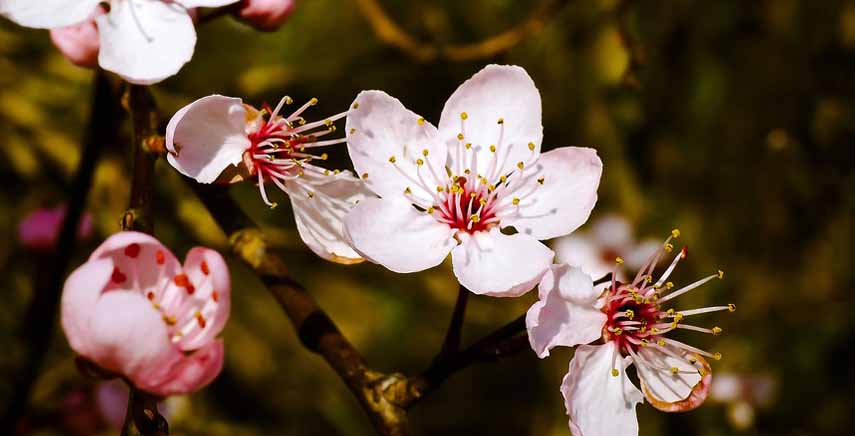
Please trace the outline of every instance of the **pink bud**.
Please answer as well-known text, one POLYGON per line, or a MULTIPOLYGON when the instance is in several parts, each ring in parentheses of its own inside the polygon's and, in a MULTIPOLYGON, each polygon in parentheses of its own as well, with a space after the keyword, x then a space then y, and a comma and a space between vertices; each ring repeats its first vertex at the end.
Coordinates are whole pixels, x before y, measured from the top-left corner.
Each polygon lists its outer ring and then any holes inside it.
POLYGON ((65 27, 52 29, 50 30, 51 40, 61 53, 70 61, 77 66, 89 68, 95 68, 98 64, 98 55, 100 47, 100 40, 99 33, 94 17, 81 23, 65 27))
MULTIPOLYGON (((39 209, 29 214, 22 219, 18 228, 18 237, 22 246, 31 251, 45 252, 53 250, 57 242, 62 224, 66 214, 66 207, 62 205, 51 209, 39 209)), ((93 233, 92 215, 85 211, 78 226, 78 240, 88 239, 93 233)))
POLYGON ((258 30, 265 31, 274 31, 288 18, 293 11, 296 5, 296 0, 244 0, 241 4, 237 14, 239 18, 258 30))

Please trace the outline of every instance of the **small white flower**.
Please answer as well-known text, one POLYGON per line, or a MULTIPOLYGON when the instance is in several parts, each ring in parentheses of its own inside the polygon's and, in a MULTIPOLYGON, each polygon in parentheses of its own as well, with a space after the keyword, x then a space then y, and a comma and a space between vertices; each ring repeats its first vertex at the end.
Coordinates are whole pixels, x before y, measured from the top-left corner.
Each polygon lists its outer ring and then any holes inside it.
POLYGON ((586 221, 596 201, 602 163, 593 148, 564 147, 542 154, 541 97, 530 76, 520 67, 489 65, 459 87, 445 104, 438 129, 382 91, 365 91, 358 95, 347 118, 348 149, 355 168, 371 190, 381 198, 366 198, 345 219, 345 232, 357 253, 396 272, 415 272, 439 265, 451 251, 454 272, 461 284, 474 293, 501 296, 518 296, 530 290, 548 269, 555 254, 539 241, 570 233, 586 221), (518 232, 512 235, 504 234, 501 229, 513 226, 518 232))
POLYGON ((196 41, 196 34, 189 10, 198 7, 217 7, 235 3, 239 0, 0 0, 0 14, 25 27, 55 29, 82 23, 94 15, 100 37, 99 65, 106 70, 113 71, 129 82, 139 84, 152 84, 176 74, 192 57, 196 41), (101 9, 103 5, 107 10, 105 14, 101 9))

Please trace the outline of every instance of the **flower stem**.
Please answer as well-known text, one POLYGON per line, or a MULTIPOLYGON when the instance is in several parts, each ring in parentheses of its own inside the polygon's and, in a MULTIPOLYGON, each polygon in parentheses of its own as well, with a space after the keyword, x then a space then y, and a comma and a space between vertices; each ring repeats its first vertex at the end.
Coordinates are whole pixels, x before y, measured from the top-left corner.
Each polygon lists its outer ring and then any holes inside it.
POLYGON ((459 351, 464 320, 467 303, 470 292, 462 285, 460 285, 456 302, 443 345, 437 358, 455 353, 459 351))

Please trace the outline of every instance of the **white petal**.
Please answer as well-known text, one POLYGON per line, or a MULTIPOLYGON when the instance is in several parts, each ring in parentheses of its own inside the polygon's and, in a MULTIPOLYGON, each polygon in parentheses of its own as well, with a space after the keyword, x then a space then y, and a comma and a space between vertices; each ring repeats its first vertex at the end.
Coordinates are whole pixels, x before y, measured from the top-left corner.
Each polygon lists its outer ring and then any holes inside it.
POLYGON ((52 28, 63 27, 79 23, 90 17, 101 0, 1 0, 0 5, 0 13, 20 25, 35 28, 52 28))
POLYGON ((642 389, 650 404, 658 409, 669 412, 688 411, 700 406, 708 395, 711 381, 711 371, 707 361, 700 356, 692 355, 681 350, 673 350, 676 354, 684 356, 683 360, 666 354, 653 347, 645 347, 638 350, 638 354, 644 360, 636 363, 638 374, 642 384, 642 389), (705 372, 705 377, 700 375, 697 368, 685 360, 690 357, 696 358, 705 372), (677 368, 678 374, 672 373, 671 368, 677 368))
POLYGON ((102 68, 116 73, 131 83, 146 85, 156 83, 177 73, 192 57, 196 41, 196 35, 192 20, 186 9, 180 5, 158 1, 125 0, 111 2, 111 9, 109 13, 98 17, 97 22, 101 38, 101 48, 99 54, 99 63, 102 68))
MULTIPOLYGON (((576 266, 589 273, 593 279, 598 279, 614 271, 615 267, 614 258, 607 259, 603 257, 606 254, 612 254, 604 251, 594 240, 588 233, 576 232, 569 235, 554 239, 551 243, 552 248, 556 254, 556 262, 576 266)), ((622 279, 622 273, 619 269, 618 274, 618 279, 622 279)), ((616 256, 620 253, 613 253, 616 256)))
MULTIPOLYGON (((356 178, 348 171, 326 176, 307 170, 303 176, 286 182, 294 213, 298 231, 302 239, 311 250, 324 259, 347 264, 356 263, 363 260, 346 242, 343 235, 343 219, 358 202, 371 195, 360 179, 356 178)), ((304 164, 307 168, 311 164, 304 164)))
POLYGON ((431 168, 444 184, 447 148, 437 140, 435 127, 426 121, 419 123, 421 117, 405 108, 400 101, 381 91, 363 91, 357 96, 347 117, 346 127, 348 143, 348 151, 356 171, 361 176, 367 173, 366 185, 381 197, 402 196, 407 186, 417 196, 430 204, 432 193, 440 181, 431 176, 431 168), (425 182, 419 180, 415 162, 418 158, 426 162, 418 170, 425 182), (423 150, 428 150, 428 155, 424 157, 423 150), (395 163, 389 162, 393 156, 395 163))
POLYGON ((523 234, 503 235, 497 227, 487 232, 478 232, 471 236, 463 235, 463 242, 452 250, 453 271, 461 284, 474 293, 502 297, 516 297, 524 294, 534 287, 548 270, 554 256, 550 249, 535 239, 523 234))
POLYGON ((578 347, 570 364, 568 374, 564 377, 561 388, 567 412, 570 418, 570 428, 574 436, 629 436, 638 435, 638 424, 635 410, 635 406, 643 401, 643 396, 626 375, 624 360, 616 352, 616 346, 612 341, 599 346, 582 345, 578 347), (619 376, 613 376, 611 369, 619 369, 619 376))
POLYGON ((530 344, 541 359, 549 356, 549 350, 556 346, 574 346, 588 343, 600 338, 607 318, 605 314, 598 308, 597 299, 599 293, 593 289, 591 278, 578 268, 565 265, 553 265, 543 278, 539 286, 539 300, 527 311, 526 322, 530 344))
POLYGON ((212 183, 230 165, 235 165, 241 162, 243 153, 251 144, 245 133, 246 113, 241 99, 215 95, 211 95, 197 100, 178 111, 169 122, 166 133, 167 159, 176 170, 200 183, 212 183))
POLYGON ((565 235, 575 230, 587 220, 597 200, 597 190, 602 172, 602 163, 594 150, 589 148, 564 147, 542 154, 530 172, 524 173, 525 180, 521 185, 511 181, 513 188, 505 193, 502 197, 519 196, 521 200, 519 208, 503 219, 502 224, 506 226, 514 226, 519 232, 531 235, 538 239, 546 239, 565 235))
POLYGON ((628 248, 633 242, 633 237, 631 225, 627 219, 617 214, 608 214, 597 219, 592 226, 592 234, 598 243, 610 248, 623 250, 628 248))
MULTIPOLYGON (((541 98, 535 84, 523 68, 514 66, 489 65, 461 85, 448 100, 443 109, 439 126, 440 137, 447 143, 451 161, 456 159, 457 149, 466 143, 470 143, 478 155, 477 174, 486 174, 493 155, 489 150, 490 145, 495 145, 499 168, 513 168, 519 162, 531 162, 539 153, 542 140, 541 109, 541 98), (462 132, 465 138, 461 142, 457 137, 462 132), (529 142, 536 146, 533 151, 529 149, 529 142), (465 112, 467 117, 464 121, 460 115, 465 112), (501 117, 503 124, 497 123, 501 117)), ((458 168, 456 162, 450 165, 455 174, 461 174, 463 167, 458 168)))
POLYGON ((401 273, 417 272, 441 264, 456 242, 453 238, 455 230, 426 214, 415 209, 408 201, 398 197, 391 197, 382 199, 368 198, 360 202, 344 219, 345 236, 355 250, 368 260, 380 264, 393 271, 401 273))
POLYGON ((662 248, 662 240, 647 239, 634 246, 624 257, 627 266, 631 269, 639 269, 646 263, 653 253, 655 253, 662 248))
POLYGON ((189 9, 197 7, 206 7, 211 8, 223 6, 236 3, 241 0, 176 0, 176 2, 189 9))

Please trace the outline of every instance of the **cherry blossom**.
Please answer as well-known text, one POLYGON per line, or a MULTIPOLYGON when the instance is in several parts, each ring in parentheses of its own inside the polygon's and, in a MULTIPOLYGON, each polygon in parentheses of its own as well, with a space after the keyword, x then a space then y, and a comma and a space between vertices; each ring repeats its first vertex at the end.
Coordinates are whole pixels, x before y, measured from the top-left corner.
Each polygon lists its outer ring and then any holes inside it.
POLYGON ((680 260, 686 258, 687 250, 683 247, 655 283, 651 274, 662 255, 673 250, 672 239, 680 235, 675 229, 662 247, 652 255, 630 283, 613 279, 606 291, 595 290, 591 277, 578 268, 564 264, 553 266, 539 284, 539 300, 528 310, 526 322, 531 345, 540 358, 547 357, 554 346, 578 346, 561 386, 573 436, 622 435, 638 434, 635 406, 646 398, 655 408, 668 412, 686 411, 698 407, 707 397, 712 377, 706 358, 721 359, 721 353, 711 353, 668 337, 667 333, 680 329, 719 335, 722 330, 718 327, 708 328, 685 323, 685 318, 715 311, 735 311, 733 304, 684 310, 663 307, 666 303, 714 279, 724 277, 721 271, 678 289, 668 279, 680 260), (626 374, 626 368, 635 365, 642 390, 636 388, 626 374), (583 345, 601 339, 603 345, 583 345))
POLYGON ((190 249, 183 266, 169 250, 153 237, 138 232, 121 232, 110 237, 92 253, 88 261, 74 271, 65 283, 61 303, 61 324, 71 347, 78 354, 105 370, 121 375, 140 389, 161 396, 190 393, 206 385, 218 375, 222 367, 224 354, 223 341, 217 338, 229 317, 230 301, 230 275, 224 260, 216 251, 201 247, 190 249))
POLYGON ((345 233, 355 250, 366 258, 393 271, 403 273, 419 271, 438 265, 451 253, 454 273, 462 285, 474 293, 498 296, 518 296, 530 290, 548 269, 555 254, 539 241, 568 234, 586 221, 595 203, 602 164, 594 149, 563 147, 541 154, 541 95, 524 69, 520 67, 489 65, 459 87, 445 104, 438 128, 404 107, 398 100, 380 91, 364 91, 358 95, 347 118, 348 150, 356 170, 377 197, 364 200, 345 218, 345 233), (517 233, 508 234, 511 226, 517 233))
POLYGON ((300 236, 310 249, 323 258, 341 263, 361 262, 361 257, 343 240, 341 226, 343 217, 367 192, 362 182, 348 171, 333 171, 316 166, 311 162, 327 160, 327 153, 312 153, 318 148, 345 142, 345 139, 321 139, 336 130, 334 122, 347 114, 341 113, 319 121, 308 122, 301 116, 308 108, 317 104, 317 99, 312 99, 288 115, 279 115, 284 107, 294 102, 290 97, 283 97, 275 109, 265 106, 261 111, 243 103, 241 99, 211 94, 180 109, 169 122, 166 134, 167 160, 178 171, 200 183, 235 183, 249 179, 257 183, 262 200, 271 208, 278 205, 269 199, 266 188, 268 183, 286 193, 290 198, 300 236))
MULTIPOLYGON (((23 26, 35 28, 56 29, 81 24, 85 30, 86 23, 94 13, 100 40, 97 63, 103 68, 116 73, 131 83, 142 84, 152 84, 176 74, 192 57, 196 41, 196 35, 191 15, 192 8, 203 7, 217 7, 235 3, 240 0, 9 0, 0 0, 0 14, 23 26), (106 13, 99 13, 102 7, 106 8, 106 13)), ((90 54, 92 43, 87 41, 88 49, 72 48, 64 44, 57 44, 65 54, 86 51, 90 54)), ((70 43, 67 39, 60 38, 61 43, 70 43)), ((91 34, 91 28, 85 31, 91 34)))
MULTIPOLYGON (((44 208, 33 211, 22 219, 18 227, 18 239, 22 246, 30 251, 47 252, 55 249, 61 227, 66 215, 66 205, 61 205, 51 209, 44 208)), ((92 215, 84 211, 79 224, 77 234, 78 240, 85 240, 91 237, 93 232, 92 215)))
POLYGON ((240 19, 258 30, 267 31, 271 31, 275 30, 284 23, 293 12, 296 6, 296 0, 244 0, 235 15, 240 19))
POLYGON ((564 263, 577 266, 595 278, 599 278, 611 272, 615 272, 619 280, 624 279, 624 267, 631 269, 638 269, 643 265, 649 253, 659 245, 659 241, 651 239, 636 241, 629 221, 623 216, 616 214, 607 214, 593 220, 589 229, 584 231, 580 230, 552 241, 551 246, 556 254, 556 263, 564 263), (614 260, 618 255, 622 255, 626 264, 615 267, 614 260))

